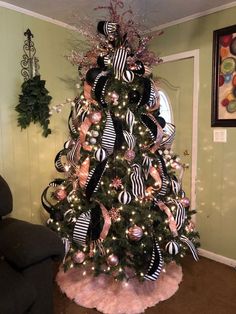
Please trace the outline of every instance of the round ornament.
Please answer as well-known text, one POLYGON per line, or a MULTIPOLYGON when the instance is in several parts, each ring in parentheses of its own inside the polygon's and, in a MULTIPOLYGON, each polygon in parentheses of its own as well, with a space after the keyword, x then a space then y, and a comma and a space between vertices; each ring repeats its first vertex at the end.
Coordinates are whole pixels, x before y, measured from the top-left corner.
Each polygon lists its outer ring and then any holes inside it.
POLYGON ((107 153, 106 152, 103 148, 100 148, 96 150, 95 153, 95 159, 101 162, 102 161, 107 157, 107 153))
POLYGON ((228 35, 220 36, 219 40, 220 44, 224 47, 228 47, 230 44, 232 40, 233 36, 234 35, 230 34, 228 35))
POLYGON ((90 143, 94 145, 95 143, 96 145, 97 140, 95 139, 97 138, 91 137, 89 141, 90 143))
POLYGON ((189 198, 185 197, 181 199, 180 202, 184 207, 189 207, 190 206, 190 202, 189 198))
POLYGON ((123 74, 123 80, 128 83, 132 82, 134 78, 134 73, 132 71, 126 70, 123 74))
POLYGON ((119 261, 118 257, 114 254, 112 254, 108 256, 107 259, 107 264, 112 267, 117 266, 119 262, 119 261))
POLYGON ((99 132, 95 130, 92 130, 91 133, 93 137, 98 137, 99 136, 99 132))
POLYGON ((172 240, 173 241, 169 241, 166 245, 165 248, 167 252, 171 255, 175 255, 178 254, 179 250, 179 246, 176 242, 172 240))
POLYGON ((118 196, 118 199, 120 203, 124 204, 128 204, 130 203, 132 198, 130 193, 125 190, 121 192, 120 192, 118 196))
POLYGON ((232 100, 232 102, 231 100, 226 108, 226 110, 230 113, 234 113, 236 110, 236 101, 234 100, 232 100))
POLYGON ((54 194, 55 198, 60 201, 66 198, 67 197, 67 193, 65 189, 61 188, 57 190, 56 190, 54 194))
POLYGON ((134 241, 138 241, 142 238, 143 234, 143 232, 142 228, 136 225, 133 226, 128 229, 128 235, 129 239, 134 241))
POLYGON ((85 253, 81 251, 77 251, 73 256, 73 261, 76 263, 80 264, 84 262, 85 258, 85 253))
POLYGON ((101 112, 97 111, 92 112, 89 116, 89 120, 90 118, 91 123, 96 124, 98 124, 101 120, 102 116, 101 112))
POLYGON ((235 59, 233 57, 229 57, 225 59, 224 59, 221 65, 221 72, 224 74, 230 74, 234 72, 235 68, 235 59))
POLYGON ((102 71, 101 68, 92 68, 88 70, 86 74, 86 81, 89 85, 93 85, 94 82, 96 78, 101 72, 102 71))
POLYGON ((124 155, 124 158, 128 161, 132 161, 135 157, 135 152, 134 151, 129 149, 129 150, 126 151, 124 155))
POLYGON ((140 94, 137 90, 133 90, 128 93, 128 98, 129 102, 133 104, 138 103, 138 102, 140 98, 140 94))

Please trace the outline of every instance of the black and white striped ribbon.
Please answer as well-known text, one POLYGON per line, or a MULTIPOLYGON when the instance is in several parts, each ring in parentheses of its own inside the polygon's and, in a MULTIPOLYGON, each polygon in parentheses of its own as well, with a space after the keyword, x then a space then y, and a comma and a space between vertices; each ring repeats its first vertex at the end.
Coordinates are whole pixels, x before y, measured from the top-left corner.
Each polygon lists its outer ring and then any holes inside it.
POLYGON ((127 52, 125 48, 118 48, 115 52, 113 58, 113 67, 115 75, 115 78, 119 80, 122 78, 126 63, 127 56, 128 56, 127 52))
POLYGON ((181 184, 176 180, 175 179, 171 179, 172 190, 175 195, 178 195, 181 189, 181 184))
POLYGON ((187 244, 187 245, 189 248, 192 254, 195 261, 198 261, 199 259, 199 257, 196 249, 191 240, 189 240, 186 236, 182 235, 180 236, 180 240, 186 244, 187 244))
POLYGON ((162 181, 162 184, 160 190, 157 191, 158 196, 165 196, 167 194, 167 190, 168 188, 169 182, 168 178, 166 174, 167 172, 164 163, 163 159, 160 155, 157 160, 158 164, 158 167, 162 181))
POLYGON ((176 200, 174 201, 177 207, 175 218, 174 217, 176 224, 177 230, 180 230, 186 218, 186 214, 184 206, 179 202, 177 202, 176 200))
POLYGON ((91 219, 91 210, 90 210, 85 213, 82 213, 77 220, 74 227, 73 232, 73 241, 83 246, 86 246, 86 240, 89 227, 91 219))
POLYGON ((81 145, 79 138, 78 138, 75 143, 71 149, 67 154, 67 159, 73 167, 76 167, 77 166, 79 161, 78 158, 78 150, 80 149, 81 145))
POLYGON ((131 110, 129 108, 126 113, 125 120, 126 118, 126 122, 129 127, 130 132, 132 135, 133 131, 133 127, 135 122, 135 116, 131 110))
POLYGON ((102 142, 101 144, 102 148, 106 150, 109 156, 110 155, 113 153, 116 139, 116 134, 112 118, 110 113, 108 110, 107 117, 107 118, 105 126, 102 137, 102 142))
POLYGON ((105 35, 107 36, 115 33, 117 29, 117 23, 111 22, 105 22, 103 26, 103 30, 105 35))
POLYGON ((140 165, 138 164, 133 164, 132 167, 133 171, 130 176, 131 181, 132 185, 132 192, 135 197, 142 197, 142 199, 145 195, 145 190, 144 183, 142 175, 142 169, 140 165))
POLYGON ((148 102, 147 106, 148 105, 151 109, 156 103, 156 94, 153 84, 151 84, 150 93, 149 99, 148 102))
POLYGON ((166 123, 164 130, 164 134, 163 139, 160 145, 161 148, 165 147, 167 148, 171 147, 172 144, 174 140, 175 134, 175 127, 174 125, 170 123, 166 123))
POLYGON ((94 168, 89 172, 87 180, 85 186, 85 192, 87 199, 90 199, 93 193, 97 191, 98 190, 101 179, 106 169, 107 161, 107 159, 106 159, 101 162, 94 168))
POLYGON ((154 243, 153 248, 151 261, 148 270, 146 275, 145 273, 144 279, 149 280, 156 281, 159 276, 163 267, 164 263, 161 253, 160 247, 159 246, 156 240, 154 240, 154 243))
POLYGON ((132 134, 124 130, 123 133, 126 143, 127 141, 128 147, 131 150, 133 150, 136 144, 136 137, 132 134))
POLYGON ((69 239, 65 237, 62 237, 61 239, 64 245, 64 253, 63 264, 65 263, 67 255, 70 249, 71 244, 69 239))
POLYGON ((62 163, 62 157, 65 156, 66 156, 67 150, 62 149, 64 150, 59 151, 56 156, 54 162, 55 167, 58 172, 64 172, 66 171, 65 167, 62 163))
POLYGON ((145 155, 143 159, 142 165, 143 167, 144 176, 147 181, 148 178, 148 174, 149 176, 150 169, 152 165, 152 160, 149 156, 145 155))

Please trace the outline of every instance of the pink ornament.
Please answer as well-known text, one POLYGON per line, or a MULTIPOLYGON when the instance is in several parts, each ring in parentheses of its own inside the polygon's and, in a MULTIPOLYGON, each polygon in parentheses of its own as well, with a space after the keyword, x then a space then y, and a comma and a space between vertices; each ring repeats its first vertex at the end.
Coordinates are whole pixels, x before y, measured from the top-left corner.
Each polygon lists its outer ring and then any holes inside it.
POLYGON ((129 149, 129 150, 126 151, 124 155, 124 158, 128 161, 132 161, 135 157, 135 152, 134 151, 129 149))
POLYGON ((120 178, 116 176, 113 180, 112 178, 111 186, 115 188, 116 189, 120 189, 118 188, 122 187, 122 182, 120 178))
POLYGON ((55 198, 60 201, 66 198, 67 197, 67 193, 65 189, 61 188, 57 190, 56 189, 54 196, 55 194, 55 198))
POLYGON ((80 264, 84 262, 85 258, 85 253, 81 251, 77 251, 73 256, 73 261, 76 263, 80 264))
POLYGON ((128 233, 129 239, 134 241, 138 241, 142 238, 143 234, 143 232, 142 228, 136 225, 133 226, 128 229, 128 233))
POLYGON ((190 205, 190 200, 186 197, 185 197, 181 199, 180 202, 184 207, 189 207, 190 205))
POLYGON ((117 256, 113 254, 112 254, 108 256, 107 260, 107 264, 112 267, 115 266, 117 266, 119 262, 119 260, 117 256))
POLYGON ((89 118, 91 122, 91 123, 96 124, 98 124, 101 120, 102 116, 101 112, 97 111, 95 111, 91 113, 89 117, 89 118))

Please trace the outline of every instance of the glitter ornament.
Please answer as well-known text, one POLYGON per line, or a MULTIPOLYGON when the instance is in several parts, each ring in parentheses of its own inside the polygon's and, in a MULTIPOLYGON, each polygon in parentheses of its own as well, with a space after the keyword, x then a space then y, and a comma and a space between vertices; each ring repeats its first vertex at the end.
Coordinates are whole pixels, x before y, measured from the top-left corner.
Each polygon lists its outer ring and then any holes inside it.
POLYGON ((126 151, 124 155, 124 158, 128 161, 132 161, 135 157, 135 152, 134 151, 129 149, 129 150, 126 151))
POLYGON ((123 204, 128 204, 130 203, 132 198, 130 193, 125 190, 121 192, 120 193, 118 197, 119 202, 123 204))
POLYGON ((84 262, 85 258, 85 253, 81 251, 77 251, 73 256, 73 258, 72 258, 74 262, 80 264, 84 262))
POLYGON ((120 209, 114 207, 113 206, 109 212, 109 216, 111 217, 112 221, 116 221, 121 218, 120 211, 120 209))
POLYGON ((61 188, 57 190, 56 190, 54 194, 55 198, 60 201, 66 198, 67 197, 67 193, 65 189, 61 188))
POLYGON ((91 113, 89 117, 90 121, 92 122, 90 123, 97 124, 100 122, 100 121, 102 117, 102 116, 101 112, 97 111, 95 111, 91 113))
POLYGON ((94 143, 95 145, 97 141, 96 138, 92 137, 93 138, 90 138, 89 142, 94 145, 94 143))
POLYGON ((119 260, 117 256, 113 254, 112 254, 108 256, 107 259, 107 264, 112 267, 117 266, 119 262, 119 260))
POLYGON ((98 137, 99 136, 99 132, 95 130, 93 130, 92 129, 91 134, 93 137, 98 137))
POLYGON ((170 255, 174 255, 178 254, 179 250, 179 245, 174 241, 169 241, 166 245, 165 250, 166 248, 166 250, 170 255))
POLYGON ((129 239, 134 241, 138 241, 142 238, 143 234, 143 232, 142 228, 136 225, 133 226, 128 229, 128 235, 129 239))
POLYGON ((185 197, 181 199, 180 202, 184 207, 189 207, 190 206, 190 202, 189 198, 185 197))
POLYGON ((118 188, 122 187, 122 182, 120 178, 116 176, 112 181, 111 183, 112 184, 110 185, 116 189, 120 189, 118 188))

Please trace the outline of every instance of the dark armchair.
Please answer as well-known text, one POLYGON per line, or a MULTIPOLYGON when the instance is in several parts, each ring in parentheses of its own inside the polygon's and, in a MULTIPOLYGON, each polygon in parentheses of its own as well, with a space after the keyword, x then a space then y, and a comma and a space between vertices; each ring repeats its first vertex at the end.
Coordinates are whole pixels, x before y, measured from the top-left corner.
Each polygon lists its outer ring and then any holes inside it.
POLYGON ((58 260, 62 259, 64 252, 64 247, 62 241, 55 233, 44 226, 32 224, 27 222, 12 218, 1 218, 12 211, 12 195, 9 187, 5 180, 0 175, 0 314, 53 314, 53 292, 54 260, 58 260))

